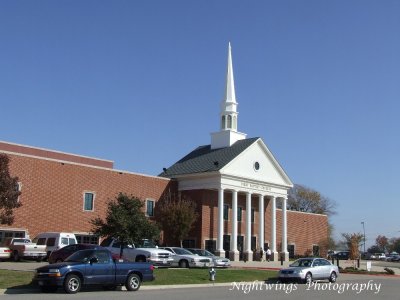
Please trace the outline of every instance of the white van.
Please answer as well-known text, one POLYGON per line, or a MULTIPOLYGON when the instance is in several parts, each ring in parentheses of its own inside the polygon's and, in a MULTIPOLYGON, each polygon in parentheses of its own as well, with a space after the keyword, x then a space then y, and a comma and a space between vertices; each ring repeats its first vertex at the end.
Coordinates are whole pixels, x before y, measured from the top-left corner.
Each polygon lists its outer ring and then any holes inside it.
POLYGON ((36 236, 32 242, 38 245, 46 245, 47 258, 48 257, 49 257, 51 252, 72 244, 77 244, 77 242, 75 234, 71 233, 59 232, 44 232, 46 233, 41 233, 36 236))

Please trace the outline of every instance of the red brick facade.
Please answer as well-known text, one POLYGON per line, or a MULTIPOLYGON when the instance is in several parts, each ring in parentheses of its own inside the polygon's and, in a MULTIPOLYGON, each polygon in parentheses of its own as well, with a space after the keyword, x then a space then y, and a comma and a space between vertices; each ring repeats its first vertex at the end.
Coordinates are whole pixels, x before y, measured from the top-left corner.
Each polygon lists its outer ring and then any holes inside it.
MULTIPOLYGON (((14 176, 18 176, 21 187, 21 192, 20 200, 23 205, 15 211, 15 221, 11 228, 27 229, 32 238, 41 232, 50 231, 60 231, 87 234, 91 229, 90 220, 98 216, 105 217, 107 202, 115 197, 121 192, 144 199, 158 200, 166 190, 177 191, 178 185, 176 181, 160 177, 150 176, 112 169, 112 162, 42 149, 33 148, 0 142, 0 152, 6 153, 10 158, 10 173, 14 176), (84 211, 84 192, 90 192, 94 194, 94 211, 84 211)), ((297 255, 303 255, 327 236, 327 216, 288 211, 287 218, 288 226, 288 245, 295 245, 294 250, 297 255)), ((217 234, 218 198, 217 191, 207 190, 184 191, 192 200, 196 201, 199 214, 199 219, 188 240, 194 240, 194 247, 206 247, 206 240, 216 240, 217 234)), ((258 239, 259 234, 258 221, 259 217, 258 206, 259 197, 253 196, 252 201, 252 207, 255 211, 252 229, 252 235, 258 239)), ((271 232, 271 208, 267 199, 265 205, 265 242, 269 243, 271 232)), ((238 236, 245 236, 245 195, 239 193, 238 200, 238 206, 243 208, 242 219, 238 227, 238 236)), ((224 223, 224 231, 226 235, 230 235, 231 229, 231 193, 225 193, 225 203, 229 205, 229 218, 224 223)), ((280 251, 282 213, 278 208, 277 213, 277 240, 280 251)), ((0 230, 12 229, 1 225, 0 230)))

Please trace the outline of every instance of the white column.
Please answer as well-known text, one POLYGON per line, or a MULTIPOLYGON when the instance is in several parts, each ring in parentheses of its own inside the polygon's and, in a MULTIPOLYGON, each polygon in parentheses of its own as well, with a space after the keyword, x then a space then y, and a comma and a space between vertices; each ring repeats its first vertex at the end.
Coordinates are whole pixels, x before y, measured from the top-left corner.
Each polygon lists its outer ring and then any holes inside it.
POLYGON ((287 249, 287 207, 286 209, 287 204, 287 200, 286 198, 282 198, 282 244, 281 255, 283 255, 283 259, 286 261, 288 261, 289 257, 287 249))
POLYGON ((248 192, 246 194, 246 240, 245 255, 247 255, 247 259, 248 261, 252 261, 253 259, 253 253, 251 249, 251 194, 252 193, 248 192))
POLYGON ((224 222, 223 218, 224 208, 224 190, 223 188, 219 188, 218 193, 218 227, 217 246, 216 253, 217 255, 225 257, 223 246, 223 240, 224 222))
POLYGON ((272 196, 271 201, 271 243, 270 247, 271 253, 271 260, 276 261, 278 258, 276 247, 276 197, 274 196, 272 196))
POLYGON ((265 229, 264 220, 264 195, 259 195, 259 248, 263 250, 264 250, 264 227, 265 229))
POLYGON ((237 212, 238 212, 237 201, 238 192, 235 190, 233 191, 232 192, 232 219, 231 217, 232 229, 231 240, 230 259, 233 261, 238 261, 239 259, 239 252, 237 248, 238 223, 237 218, 238 217, 237 212))

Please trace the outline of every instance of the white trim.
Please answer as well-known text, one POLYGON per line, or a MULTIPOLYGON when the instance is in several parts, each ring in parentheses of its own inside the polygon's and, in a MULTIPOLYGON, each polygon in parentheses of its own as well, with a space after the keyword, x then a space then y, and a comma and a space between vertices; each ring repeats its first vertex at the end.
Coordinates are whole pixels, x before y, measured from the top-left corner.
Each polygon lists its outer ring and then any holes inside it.
POLYGON ((31 158, 40 159, 53 162, 68 164, 91 168, 108 171, 115 172, 123 174, 135 175, 140 176, 151 178, 162 179, 160 180, 172 181, 170 180, 172 179, 163 177, 132 172, 129 171, 116 169, 97 166, 95 166, 87 164, 78 163, 64 160, 55 159, 32 155, 19 153, 18 152, 6 151, 0 149, 0 153, 2 153, 31 158))
POLYGON ((13 143, 5 141, 1 141, 0 139, 0 143, 8 144, 10 145, 22 147, 29 149, 32 149, 44 151, 49 151, 54 153, 67 155, 76 157, 83 158, 93 159, 105 162, 109 162, 114 163, 114 161, 110 160, 102 159, 100 158, 87 156, 79 155, 71 153, 59 151, 46 148, 43 148, 32 146, 21 144, 13 143))
MULTIPOLYGON (((305 212, 300 211, 292 210, 287 209, 287 213, 295 213, 304 214, 313 215, 326 216, 327 218, 327 214, 321 214, 317 213, 305 212)), ((279 211, 283 210, 281 208, 277 208, 277 210, 281 210, 279 211)))

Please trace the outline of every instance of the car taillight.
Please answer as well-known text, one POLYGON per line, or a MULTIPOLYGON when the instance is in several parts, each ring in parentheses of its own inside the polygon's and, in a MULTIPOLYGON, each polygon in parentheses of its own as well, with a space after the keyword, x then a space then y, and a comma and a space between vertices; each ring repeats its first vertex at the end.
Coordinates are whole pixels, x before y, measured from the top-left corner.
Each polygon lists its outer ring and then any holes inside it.
POLYGON ((150 270, 153 271, 155 269, 153 265, 150 265, 150 270))
POLYGON ((9 249, 7 249, 3 251, 6 253, 11 253, 13 251, 9 249))

